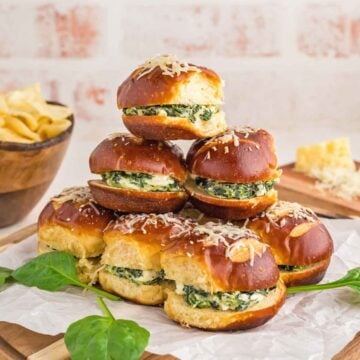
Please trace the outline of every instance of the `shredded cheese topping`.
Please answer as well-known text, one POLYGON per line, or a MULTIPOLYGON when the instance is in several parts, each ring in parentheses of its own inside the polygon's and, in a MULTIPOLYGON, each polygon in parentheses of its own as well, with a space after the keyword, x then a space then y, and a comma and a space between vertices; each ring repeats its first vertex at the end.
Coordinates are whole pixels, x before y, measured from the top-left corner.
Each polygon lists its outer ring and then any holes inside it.
POLYGON ((163 75, 172 77, 181 75, 179 73, 192 71, 195 72, 201 72, 201 69, 193 65, 189 65, 187 62, 181 61, 174 55, 158 55, 147 60, 138 68, 140 71, 137 76, 137 80, 153 71, 158 66, 161 70, 163 75))
MULTIPOLYGON (((95 203, 95 200, 94 200, 90 191, 89 187, 82 187, 78 186, 80 187, 74 187, 66 188, 58 195, 51 198, 51 201, 56 202, 54 203, 62 204, 68 201, 71 201, 75 203, 95 203)), ((98 212, 98 209, 95 210, 98 212)))
POLYGON ((284 224, 283 218, 286 216, 291 217, 297 219, 304 219, 310 222, 314 222, 318 220, 314 212, 309 208, 304 207, 300 204, 293 202, 279 201, 269 208, 259 216, 262 217, 266 216, 270 222, 276 222, 280 220, 280 226, 283 226, 284 224))
POLYGON ((180 234, 179 233, 187 230, 188 224, 193 221, 189 219, 183 219, 177 216, 172 213, 167 213, 165 214, 129 214, 121 217, 113 223, 108 225, 107 229, 110 227, 115 230, 119 230, 126 234, 130 234, 136 231, 136 225, 141 225, 140 229, 143 234, 147 234, 150 226, 152 226, 156 228, 160 225, 171 227, 177 229, 173 236, 180 234))
POLYGON ((260 239, 257 234, 245 227, 237 227, 230 223, 224 224, 212 222, 201 225, 197 225, 193 230, 194 234, 199 235, 206 235, 197 241, 202 242, 205 247, 216 246, 223 244, 226 248, 225 256, 231 259, 239 249, 245 249, 249 251, 250 257, 250 266, 254 265, 255 256, 261 257, 269 245, 259 242, 260 239), (256 246, 253 245, 255 241, 256 246))
POLYGON ((316 187, 322 190, 326 190, 332 192, 336 196, 349 200, 360 198, 360 170, 356 170, 349 168, 344 168, 326 167, 321 169, 319 168, 313 168, 309 170, 309 175, 317 179, 316 187))

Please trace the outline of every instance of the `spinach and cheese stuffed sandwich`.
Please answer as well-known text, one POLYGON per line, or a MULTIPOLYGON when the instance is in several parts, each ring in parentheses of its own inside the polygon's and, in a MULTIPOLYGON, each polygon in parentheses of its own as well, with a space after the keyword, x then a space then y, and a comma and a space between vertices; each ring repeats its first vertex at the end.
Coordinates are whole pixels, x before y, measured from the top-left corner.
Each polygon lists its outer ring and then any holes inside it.
POLYGON ((93 198, 88 187, 71 187, 63 190, 61 194, 52 198, 41 212, 38 221, 38 254, 53 251, 62 251, 67 252, 73 255, 77 258, 77 272, 80 280, 86 283, 95 283, 97 280, 97 272, 105 245, 103 238, 103 231, 109 222, 115 218, 114 211, 101 207, 93 198))
POLYGON ((229 220, 239 220, 254 216, 274 203, 277 199, 277 192, 273 187, 279 180, 280 172, 277 168, 277 158, 272 136, 266 130, 243 127, 245 128, 230 129, 224 133, 211 138, 198 140, 193 143, 187 155, 187 164, 189 176, 185 186, 190 194, 192 204, 209 216, 229 220))
POLYGON ((118 88, 117 97, 118 108, 122 110, 122 117, 125 125, 131 133, 137 136, 155 140, 195 139, 203 137, 213 136, 225 130, 226 125, 224 112, 220 108, 223 96, 223 81, 215 72, 204 67, 192 65, 182 61, 171 55, 163 55, 149 59, 132 73, 118 88))
POLYGON ((168 285, 165 279, 165 275, 160 263, 160 253, 163 247, 169 240, 171 228, 181 233, 191 221, 182 219, 171 213, 167 214, 132 214, 120 216, 117 220, 110 222, 104 233, 104 238, 106 245, 104 253, 101 260, 102 265, 99 275, 99 281, 102 287, 106 290, 117 294, 134 302, 146 305, 155 305, 162 304, 164 299, 164 288, 168 285))
POLYGON ((104 207, 124 212, 147 213, 163 213, 181 210, 188 197, 183 185, 186 178, 186 171, 182 152, 176 145, 165 142, 153 141, 135 137, 131 135, 118 133, 111 135, 97 146, 90 156, 90 168, 92 173, 101 175, 102 180, 92 180, 88 182, 94 198, 104 207))
POLYGON ((253 230, 261 237, 262 241, 266 243, 270 246, 276 261, 279 267, 281 276, 287 286, 293 286, 317 283, 322 280, 329 265, 333 251, 333 241, 328 231, 311 209, 304 207, 297 203, 279 201, 264 212, 247 222, 247 227, 253 230))
POLYGON ((230 224, 209 223, 196 225, 189 231, 180 233, 176 236, 171 236, 171 240, 164 248, 161 254, 161 265, 165 273, 166 278, 175 282, 175 289, 167 288, 164 309, 169 317, 182 325, 209 330, 234 330, 247 329, 262 325, 276 314, 284 302, 285 298, 285 287, 279 276, 279 271, 269 248, 266 244, 260 242, 258 236, 249 229, 236 227, 230 224))

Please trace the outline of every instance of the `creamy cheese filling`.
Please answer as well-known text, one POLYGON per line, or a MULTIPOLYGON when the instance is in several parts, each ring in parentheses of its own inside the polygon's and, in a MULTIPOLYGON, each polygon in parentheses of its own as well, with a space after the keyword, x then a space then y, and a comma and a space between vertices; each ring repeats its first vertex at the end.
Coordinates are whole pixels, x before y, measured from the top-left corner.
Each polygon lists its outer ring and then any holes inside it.
POLYGON ((103 181, 109 186, 141 191, 164 192, 171 192, 184 191, 183 187, 182 187, 178 181, 170 176, 153 174, 143 173, 138 173, 122 171, 110 171, 102 174, 103 181))
POLYGON ((138 285, 155 285, 160 283, 164 280, 165 274, 162 268, 160 271, 154 270, 147 270, 135 269, 123 267, 118 267, 109 265, 105 265, 105 270, 112 274, 121 278, 124 278, 138 285))
POLYGON ((234 292, 220 292, 210 293, 196 288, 192 286, 176 283, 176 293, 183 296, 185 302, 190 306, 194 308, 210 308, 223 311, 244 311, 265 299, 265 298, 272 289, 265 289, 247 292, 236 291, 234 292))
POLYGON ((220 111, 218 106, 214 105, 192 105, 172 104, 163 105, 143 106, 124 108, 123 111, 124 115, 128 116, 132 116, 136 115, 141 116, 151 116, 164 115, 170 117, 178 117, 185 118, 189 119, 192 123, 199 121, 209 121, 213 115, 220 111))
POLYGON ((237 199, 242 200, 264 195, 273 189, 274 185, 279 182, 279 179, 275 179, 262 182, 246 183, 236 183, 222 182, 207 178, 195 177, 195 181, 197 185, 205 191, 212 196, 221 198, 232 199, 237 199))

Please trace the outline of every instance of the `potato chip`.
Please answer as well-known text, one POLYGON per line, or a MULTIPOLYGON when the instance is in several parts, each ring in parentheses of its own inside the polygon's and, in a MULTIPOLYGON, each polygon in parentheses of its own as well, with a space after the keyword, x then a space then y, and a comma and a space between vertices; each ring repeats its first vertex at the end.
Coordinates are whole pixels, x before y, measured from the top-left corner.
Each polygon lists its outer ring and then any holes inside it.
POLYGON ((33 142, 45 140, 58 135, 67 129, 72 124, 67 118, 73 113, 70 109, 64 106, 48 104, 41 94, 41 89, 40 84, 33 84, 22 89, 16 90, 6 93, 0 95, 0 117, 1 141, 33 142))

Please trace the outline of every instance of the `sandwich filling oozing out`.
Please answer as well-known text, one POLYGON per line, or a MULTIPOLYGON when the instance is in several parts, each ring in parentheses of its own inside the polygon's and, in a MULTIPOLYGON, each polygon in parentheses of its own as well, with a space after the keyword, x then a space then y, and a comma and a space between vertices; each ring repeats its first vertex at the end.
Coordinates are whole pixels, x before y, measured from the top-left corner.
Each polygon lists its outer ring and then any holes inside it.
POLYGON ((172 104, 167 105, 161 105, 143 106, 124 108, 123 111, 124 115, 128 116, 132 116, 136 115, 141 116, 153 116, 164 115, 170 117, 174 117, 187 118, 193 123, 200 120, 203 121, 207 121, 211 120, 212 116, 220 111, 218 106, 214 105, 190 105, 172 104))
POLYGON ((121 171, 110 171, 102 174, 102 178, 105 183, 110 186, 133 190, 143 191, 158 192, 174 192, 185 191, 184 189, 178 181, 170 176, 150 174, 146 173, 140 173, 121 171))
POLYGON ((128 280, 138 285, 154 285, 162 283, 165 277, 165 272, 161 269, 160 271, 152 270, 144 270, 136 269, 106 265, 105 270, 114 275, 128 280))
POLYGON ((296 272, 300 271, 305 270, 315 265, 317 264, 315 264, 313 265, 278 265, 279 270, 282 272, 296 272))
POLYGON ((212 196, 221 198, 230 199, 236 199, 241 200, 248 199, 264 195, 273 189, 274 185, 278 183, 280 179, 275 179, 262 182, 246 183, 236 183, 222 182, 207 178, 197 177, 195 179, 196 184, 206 192, 212 196))
POLYGON ((190 306, 194 308, 201 308, 199 309, 208 308, 224 311, 244 311, 265 299, 265 298, 273 288, 259 290, 247 292, 236 291, 234 292, 220 292, 210 293, 189 285, 177 284, 176 289, 176 293, 183 296, 185 302, 190 306))

